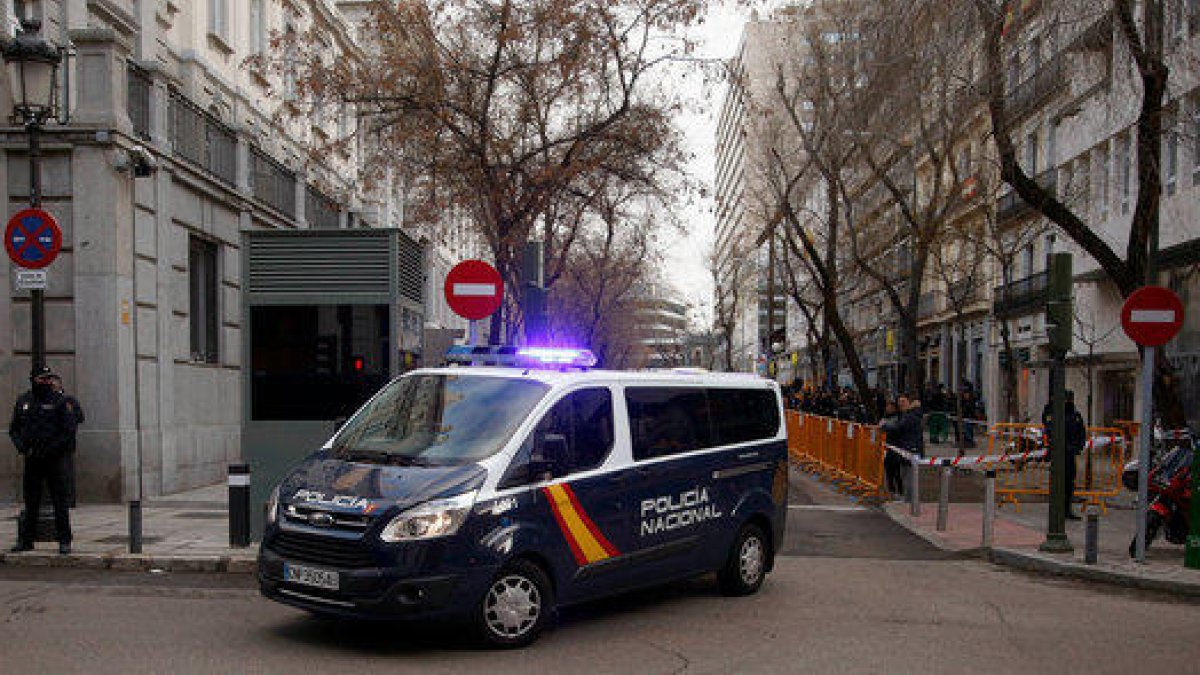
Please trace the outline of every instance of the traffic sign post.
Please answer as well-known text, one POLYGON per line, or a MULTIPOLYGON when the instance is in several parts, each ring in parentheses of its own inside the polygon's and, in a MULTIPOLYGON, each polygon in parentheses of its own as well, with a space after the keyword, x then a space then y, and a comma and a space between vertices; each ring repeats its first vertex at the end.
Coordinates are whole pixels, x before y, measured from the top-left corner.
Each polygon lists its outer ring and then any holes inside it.
POLYGON ((475 344, 477 337, 477 321, 492 315, 501 305, 504 295, 504 285, 501 275, 491 264, 478 260, 466 260, 456 265, 447 276, 444 285, 444 294, 450 309, 460 316, 470 321, 469 344, 475 344))
POLYGON ((40 269, 46 267, 54 261, 61 249, 62 243, 62 231, 53 216, 40 208, 28 208, 17 212, 9 219, 5 234, 5 247, 11 260, 18 266, 28 269, 40 269))
MULTIPOLYGON (((1141 433, 1139 454, 1138 497, 1136 521, 1135 560, 1145 563, 1148 484, 1151 445, 1154 431, 1153 408, 1153 388, 1156 348, 1165 344, 1177 335, 1182 326, 1184 311, 1180 298, 1171 290, 1157 286, 1145 286, 1130 294, 1122 307, 1121 320, 1124 331, 1134 342, 1143 347, 1141 433)), ((1193 520, 1189 546, 1197 540, 1197 524, 1193 520)))

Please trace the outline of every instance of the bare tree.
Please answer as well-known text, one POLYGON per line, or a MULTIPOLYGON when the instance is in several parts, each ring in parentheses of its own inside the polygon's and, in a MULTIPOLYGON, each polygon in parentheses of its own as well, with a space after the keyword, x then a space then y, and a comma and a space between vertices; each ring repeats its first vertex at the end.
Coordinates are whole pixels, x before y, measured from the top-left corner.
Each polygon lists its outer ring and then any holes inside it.
MULTIPOLYGON (((276 61, 259 60, 255 67, 287 73, 297 100, 351 104, 360 116, 377 167, 398 166, 411 176, 416 218, 434 223, 448 209, 462 209, 487 243, 509 289, 519 289, 519 260, 527 239, 544 238, 557 260, 566 260, 579 235, 573 228, 599 191, 621 183, 658 191, 677 173, 682 159, 678 136, 670 124, 672 103, 661 90, 646 86, 654 69, 688 46, 672 31, 697 19, 704 3, 696 0, 467 0, 377 0, 358 34, 366 53, 333 61, 315 35, 288 33, 274 37, 276 61)), ((510 291, 501 321, 493 321, 490 339, 497 343, 502 325, 520 322, 520 299, 510 291)), ((299 105, 284 110, 302 117, 299 105)))
MULTIPOLYGON (((1104 21, 1112 20, 1109 29, 1119 36, 1136 76, 1136 201, 1130 220, 1123 255, 1110 242, 1109 233, 1103 232, 1055 194, 1054 190, 1036 181, 1021 162, 1012 134, 1015 121, 1010 113, 1005 78, 1006 35, 1011 17, 1021 9, 1017 0, 971 0, 983 26, 983 59, 989 113, 1003 181, 1012 187, 1019 197, 1056 225, 1094 260, 1124 298, 1144 284, 1155 283, 1149 272, 1149 250, 1159 229, 1162 182, 1160 170, 1165 96, 1170 73, 1164 58, 1164 3, 1160 0, 1111 0, 1107 3, 1062 1, 1063 10, 1077 13, 1075 19, 1082 25, 1092 24, 1096 30, 1106 30, 1104 21)), ((1154 396, 1165 423, 1176 427, 1186 423, 1177 377, 1164 349, 1159 351, 1155 371, 1154 396)))

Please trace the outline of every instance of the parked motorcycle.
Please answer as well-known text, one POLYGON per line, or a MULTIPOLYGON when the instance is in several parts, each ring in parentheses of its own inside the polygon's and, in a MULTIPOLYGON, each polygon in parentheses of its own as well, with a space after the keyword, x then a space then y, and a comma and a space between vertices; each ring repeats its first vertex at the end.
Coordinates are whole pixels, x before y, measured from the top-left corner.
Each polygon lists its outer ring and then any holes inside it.
MULTIPOLYGON (((1161 531, 1169 543, 1184 544, 1189 533, 1188 517, 1191 497, 1191 468, 1195 443, 1190 437, 1186 442, 1166 451, 1152 467, 1148 482, 1148 502, 1146 526, 1146 550, 1150 548, 1151 543, 1161 531)), ((1135 460, 1126 464, 1122 473, 1122 483, 1129 490, 1137 493, 1139 462, 1135 460)), ((1136 535, 1129 545, 1130 557, 1136 556, 1136 535)))

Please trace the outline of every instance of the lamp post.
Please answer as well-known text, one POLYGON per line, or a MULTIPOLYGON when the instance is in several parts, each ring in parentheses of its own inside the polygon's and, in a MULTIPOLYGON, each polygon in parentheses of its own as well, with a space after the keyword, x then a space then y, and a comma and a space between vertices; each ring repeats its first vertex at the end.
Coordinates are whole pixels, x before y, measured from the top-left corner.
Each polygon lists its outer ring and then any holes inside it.
MULTIPOLYGON (((29 159, 30 181, 29 204, 31 208, 39 208, 41 204, 40 141, 39 136, 42 126, 57 113, 58 70, 63 58, 63 50, 46 40, 40 33, 41 21, 24 20, 16 37, 6 42, 0 50, 8 70, 13 106, 12 122, 25 126, 29 139, 29 159)), ((44 290, 31 289, 32 363, 30 372, 35 372, 45 365, 45 339, 44 290)))

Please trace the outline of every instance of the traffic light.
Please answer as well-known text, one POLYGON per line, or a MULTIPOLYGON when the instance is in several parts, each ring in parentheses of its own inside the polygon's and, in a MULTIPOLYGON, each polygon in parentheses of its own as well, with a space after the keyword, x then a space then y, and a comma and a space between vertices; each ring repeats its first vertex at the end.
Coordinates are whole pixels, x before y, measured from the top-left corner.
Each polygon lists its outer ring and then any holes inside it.
POLYGON ((1072 259, 1070 253, 1056 253, 1049 256, 1048 293, 1046 308, 1046 317, 1048 345, 1051 352, 1057 354, 1066 354, 1072 347, 1073 320, 1072 301, 1072 259))

